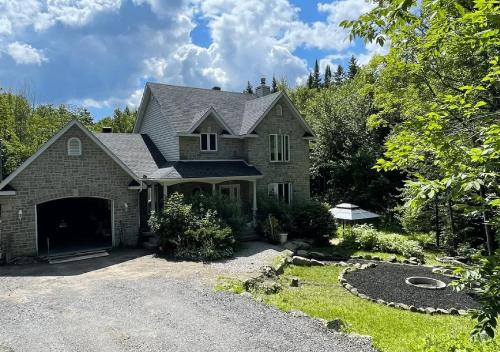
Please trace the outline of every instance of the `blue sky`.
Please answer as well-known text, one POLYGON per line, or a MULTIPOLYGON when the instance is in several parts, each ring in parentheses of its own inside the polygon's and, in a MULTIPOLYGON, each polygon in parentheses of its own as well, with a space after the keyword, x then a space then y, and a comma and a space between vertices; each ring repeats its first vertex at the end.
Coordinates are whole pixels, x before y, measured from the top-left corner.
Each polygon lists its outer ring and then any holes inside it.
POLYGON ((0 85, 3 89, 27 93, 33 103, 72 104, 85 107, 98 119, 110 114, 115 107, 135 107, 139 104, 145 82, 149 81, 209 88, 217 84, 225 90, 241 91, 248 81, 257 84, 261 76, 284 78, 292 85, 302 83, 317 58, 322 66, 344 64, 353 53, 361 63, 366 63, 374 54, 383 53, 386 49, 356 41, 352 43, 347 40, 347 32, 338 26, 341 20, 355 18, 371 8, 371 3, 364 0, 309 1, 305 0, 33 0, 0 0, 0 85))

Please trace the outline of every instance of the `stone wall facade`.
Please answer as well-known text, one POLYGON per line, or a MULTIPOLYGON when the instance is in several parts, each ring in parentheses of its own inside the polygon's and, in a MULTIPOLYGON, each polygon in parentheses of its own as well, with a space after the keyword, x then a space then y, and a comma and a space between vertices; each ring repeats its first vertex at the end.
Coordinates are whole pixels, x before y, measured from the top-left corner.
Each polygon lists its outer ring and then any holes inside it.
POLYGON ((36 205, 55 199, 73 197, 94 197, 108 199, 112 201, 114 212, 114 229, 113 244, 136 245, 139 227, 139 190, 128 190, 128 186, 132 179, 124 170, 75 124, 63 135, 9 183, 18 193, 14 196, 0 196, 1 212, 0 236, 2 247, 11 257, 37 255, 36 205), (67 149, 67 140, 72 137, 77 137, 82 141, 82 156, 68 156, 67 149), (17 216, 22 209, 22 220, 17 216))
POLYGON ((283 98, 278 102, 282 107, 282 116, 278 116, 276 108, 272 109, 256 128, 255 131, 259 137, 245 139, 245 149, 248 156, 248 162, 256 167, 265 176, 257 181, 257 189, 258 193, 267 193, 269 183, 292 183, 292 192, 293 190, 292 202, 295 203, 310 200, 310 171, 309 148, 309 141, 303 138, 305 131, 303 127, 295 116, 294 117, 283 98), (284 134, 289 136, 290 154, 290 161, 286 162, 270 162, 269 134, 284 134))

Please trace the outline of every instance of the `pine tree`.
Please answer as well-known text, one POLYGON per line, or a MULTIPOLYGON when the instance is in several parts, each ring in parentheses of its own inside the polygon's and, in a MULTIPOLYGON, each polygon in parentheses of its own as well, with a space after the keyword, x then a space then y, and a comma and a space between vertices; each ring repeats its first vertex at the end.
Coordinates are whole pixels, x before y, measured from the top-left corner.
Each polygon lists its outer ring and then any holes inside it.
POLYGON ((324 82, 323 84, 325 88, 327 88, 331 86, 332 82, 332 74, 330 65, 327 65, 325 69, 324 78, 324 82))
POLYGON ((278 88, 276 79, 274 75, 273 76, 271 89, 271 93, 274 93, 278 91, 278 88))
POLYGON ((314 69, 312 86, 315 88, 320 88, 321 86, 321 80, 319 66, 318 61, 316 58, 314 69))
POLYGON ((307 86, 309 89, 313 88, 313 78, 312 73, 309 73, 308 79, 307 82, 307 86))
POLYGON ((357 63, 357 59, 352 55, 350 60, 348 70, 348 79, 353 79, 356 75, 359 70, 359 67, 357 63))
POLYGON ((248 80, 247 82, 247 86, 245 90, 244 89, 243 93, 252 94, 253 94, 253 88, 250 82, 248 80))
POLYGON ((342 65, 339 64, 333 78, 333 81, 335 85, 341 85, 345 79, 345 73, 343 68, 342 65))

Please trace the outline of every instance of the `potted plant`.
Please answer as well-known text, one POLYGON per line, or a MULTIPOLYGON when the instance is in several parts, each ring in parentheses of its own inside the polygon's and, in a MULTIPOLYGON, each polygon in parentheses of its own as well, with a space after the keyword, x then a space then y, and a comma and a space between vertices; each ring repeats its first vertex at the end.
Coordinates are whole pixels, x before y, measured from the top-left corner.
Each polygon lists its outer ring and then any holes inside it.
POLYGON ((287 240, 288 234, 283 232, 281 225, 278 219, 272 215, 268 215, 267 219, 266 219, 264 228, 264 232, 269 241, 274 244, 284 244, 287 240))

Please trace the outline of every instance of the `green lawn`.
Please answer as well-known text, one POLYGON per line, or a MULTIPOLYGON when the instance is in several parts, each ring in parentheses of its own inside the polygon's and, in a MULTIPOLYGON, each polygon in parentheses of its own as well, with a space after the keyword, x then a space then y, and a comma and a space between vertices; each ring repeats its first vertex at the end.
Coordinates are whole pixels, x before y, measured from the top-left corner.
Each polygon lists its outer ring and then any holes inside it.
MULTIPOLYGON (((468 334, 473 325, 472 320, 468 317, 463 317, 436 315, 432 316, 418 313, 414 313, 384 306, 361 299, 349 293, 338 284, 338 276, 342 268, 337 266, 313 267, 300 267, 290 266, 279 279, 283 284, 284 289, 279 293, 271 295, 260 295, 265 303, 273 305, 285 311, 300 310, 311 316, 329 320, 339 318, 348 324, 349 331, 364 335, 369 335, 373 337, 375 347, 385 352, 400 352, 425 351, 424 345, 426 338, 442 340, 448 337, 463 334, 468 334), (291 277, 298 277, 302 285, 298 288, 290 288, 288 284, 291 277)), ((496 351, 499 346, 477 351, 496 351)))

